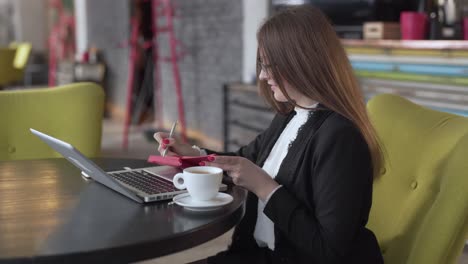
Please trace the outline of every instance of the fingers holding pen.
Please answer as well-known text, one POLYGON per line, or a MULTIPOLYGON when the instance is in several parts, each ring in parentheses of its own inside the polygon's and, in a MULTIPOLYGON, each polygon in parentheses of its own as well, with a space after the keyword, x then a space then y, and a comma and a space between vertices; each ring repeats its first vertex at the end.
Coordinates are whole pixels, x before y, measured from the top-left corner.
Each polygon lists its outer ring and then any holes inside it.
POLYGON ((183 156, 200 156, 200 151, 195 149, 189 144, 186 143, 178 137, 174 132, 171 137, 170 133, 160 132, 156 132, 153 136, 159 144, 158 150, 164 157, 164 152, 167 148, 166 155, 172 156, 176 155, 183 156))
POLYGON ((162 132, 156 132, 153 136, 153 137, 158 143, 162 143, 165 139, 172 139, 169 135, 168 133, 162 132))
POLYGON ((162 132, 156 132, 153 137, 155 138, 155 139, 159 144, 158 150, 161 154, 167 149, 166 155, 169 155, 172 156, 177 154, 173 152, 168 149, 169 148, 175 143, 175 139, 169 137, 169 134, 162 132))
POLYGON ((160 152, 161 156, 166 149, 167 149, 166 154, 165 152, 166 156, 175 156, 178 154, 172 151, 171 150, 170 145, 160 144, 158 148, 158 152, 160 152))
POLYGON ((154 134, 153 137, 158 143, 159 144, 161 145, 164 138, 168 137, 167 133, 162 132, 158 132, 154 134))
POLYGON ((161 145, 163 149, 165 149, 171 146, 175 143, 175 140, 172 138, 165 138, 165 140, 164 138, 160 144, 161 145))

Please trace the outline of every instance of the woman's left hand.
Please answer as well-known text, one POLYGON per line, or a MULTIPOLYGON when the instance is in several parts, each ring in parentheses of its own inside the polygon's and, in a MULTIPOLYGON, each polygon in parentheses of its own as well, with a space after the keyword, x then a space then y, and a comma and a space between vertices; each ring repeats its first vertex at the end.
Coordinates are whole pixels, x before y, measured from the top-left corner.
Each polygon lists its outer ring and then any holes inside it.
POLYGON ((246 158, 235 156, 216 156, 213 162, 204 162, 206 166, 212 166, 222 168, 232 179, 234 184, 243 187, 256 194, 259 199, 265 200, 268 196, 279 184, 270 177, 270 175, 261 168, 246 158))

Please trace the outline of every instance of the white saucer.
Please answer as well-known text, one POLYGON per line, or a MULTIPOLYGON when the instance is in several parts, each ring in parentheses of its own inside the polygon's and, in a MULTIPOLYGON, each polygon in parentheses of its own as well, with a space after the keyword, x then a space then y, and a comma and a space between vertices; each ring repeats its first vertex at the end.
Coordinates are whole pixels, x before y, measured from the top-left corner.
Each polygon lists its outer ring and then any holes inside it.
POLYGON ((230 203, 233 201, 233 197, 230 195, 225 193, 219 192, 214 198, 210 200, 204 201, 193 200, 191 196, 187 193, 183 193, 175 196, 173 198, 174 203, 187 209, 197 211, 202 211, 218 209, 221 207, 230 203))

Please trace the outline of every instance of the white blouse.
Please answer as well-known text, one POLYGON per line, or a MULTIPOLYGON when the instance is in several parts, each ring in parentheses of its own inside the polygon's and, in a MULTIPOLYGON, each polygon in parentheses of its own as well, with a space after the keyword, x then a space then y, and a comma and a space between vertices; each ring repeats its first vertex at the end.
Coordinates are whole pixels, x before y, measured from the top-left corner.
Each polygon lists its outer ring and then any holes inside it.
MULTIPOLYGON (((289 149, 289 144, 293 142, 296 138, 300 127, 306 122, 309 116, 310 110, 295 107, 296 115, 292 118, 283 131, 276 142, 262 168, 274 179, 278 172, 283 160, 287 154, 289 149)), ((254 237, 259 247, 267 247, 273 250, 275 245, 274 224, 263 212, 265 206, 272 194, 282 186, 280 186, 271 192, 266 201, 258 200, 258 208, 257 219, 254 233, 254 237)), ((310 107, 314 107, 318 104, 316 104, 310 107)))

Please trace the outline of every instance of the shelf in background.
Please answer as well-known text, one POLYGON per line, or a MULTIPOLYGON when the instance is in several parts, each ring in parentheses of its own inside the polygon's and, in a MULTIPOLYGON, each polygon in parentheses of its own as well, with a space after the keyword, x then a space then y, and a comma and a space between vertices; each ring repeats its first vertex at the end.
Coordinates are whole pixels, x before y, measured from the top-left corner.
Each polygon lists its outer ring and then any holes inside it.
POLYGON ((359 78, 362 89, 366 98, 382 93, 391 93, 398 94, 414 102, 438 110, 468 116, 468 41, 444 41, 410 40, 341 40, 344 46, 357 77, 359 78))
POLYGON ((451 50, 468 50, 468 41, 456 40, 363 40, 341 39, 344 46, 351 47, 363 47, 372 48, 407 49, 418 49, 451 50))
POLYGON ((468 116, 468 88, 466 87, 456 86, 444 84, 399 81, 393 80, 388 80, 369 78, 361 78, 360 80, 361 88, 367 100, 378 94, 385 93, 396 94, 406 98, 416 103, 435 110, 441 111, 464 116, 468 116))

